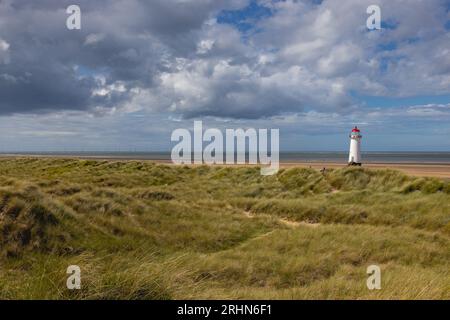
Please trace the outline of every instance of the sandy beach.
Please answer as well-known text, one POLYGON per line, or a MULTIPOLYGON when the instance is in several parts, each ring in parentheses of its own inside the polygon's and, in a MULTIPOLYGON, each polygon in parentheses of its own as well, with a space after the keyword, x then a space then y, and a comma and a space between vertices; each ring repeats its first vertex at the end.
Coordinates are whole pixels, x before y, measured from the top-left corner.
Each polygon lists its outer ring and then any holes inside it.
MULTIPOLYGON (((425 164, 405 163, 368 163, 363 165, 363 167, 378 169, 389 169, 398 170, 403 172, 409 175, 416 176, 438 177, 439 178, 450 179, 450 164, 435 164, 429 163, 425 164)), ((281 163, 281 167, 311 167, 316 169, 329 168, 342 168, 348 165, 340 163, 320 162, 284 162, 286 163, 281 163)))

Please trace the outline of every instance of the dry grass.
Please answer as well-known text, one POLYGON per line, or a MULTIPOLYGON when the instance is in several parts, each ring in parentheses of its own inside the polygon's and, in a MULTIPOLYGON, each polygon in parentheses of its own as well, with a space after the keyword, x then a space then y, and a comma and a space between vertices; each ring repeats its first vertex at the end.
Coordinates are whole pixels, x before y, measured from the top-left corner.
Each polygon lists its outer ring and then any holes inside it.
POLYGON ((353 168, 330 170, 324 175, 313 169, 292 168, 281 170, 276 176, 262 177, 257 167, 170 166, 137 161, 99 161, 64 159, 40 159, 25 158, 0 160, 0 298, 91 299, 253 298, 258 299, 450 299, 449 249, 450 243, 450 182, 431 178, 413 178, 396 171, 353 168), (82 291, 66 290, 66 267, 72 264, 80 265, 82 272, 82 291), (369 291, 366 286, 366 267, 377 263, 382 269, 382 290, 369 291))

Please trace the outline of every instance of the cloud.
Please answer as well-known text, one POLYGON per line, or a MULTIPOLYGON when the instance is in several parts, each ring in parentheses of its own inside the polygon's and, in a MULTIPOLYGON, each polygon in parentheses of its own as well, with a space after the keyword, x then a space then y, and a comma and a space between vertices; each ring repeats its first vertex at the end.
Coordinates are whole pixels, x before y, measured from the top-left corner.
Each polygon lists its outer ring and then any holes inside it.
POLYGON ((9 63, 9 48, 11 46, 7 42, 0 38, 0 64, 5 64, 9 63))
POLYGON ((97 43, 101 41, 105 38, 105 34, 99 33, 92 33, 94 34, 89 34, 86 38, 85 42, 84 40, 84 45, 91 45, 97 43))
POLYGON ((314 110, 320 112, 351 113, 364 105, 363 101, 354 98, 354 94, 393 97, 445 94, 449 92, 450 84, 449 60, 450 34, 445 28, 446 18, 443 1, 411 1, 406 4, 384 1, 380 3, 383 19, 393 27, 373 32, 367 30, 365 24, 367 18, 366 9, 370 1, 349 1, 300 2, 296 1, 264 2, 274 13, 256 21, 254 27, 258 32, 250 34, 239 31, 239 25, 211 23, 205 24, 198 34, 196 51, 187 58, 168 61, 168 70, 159 74, 156 88, 152 91, 151 98, 161 107, 180 114, 187 118, 206 116, 241 118, 262 118, 282 114, 314 110))
POLYGON ((148 89, 154 87, 159 76, 167 70, 167 62, 178 56, 187 56, 195 50, 196 40, 195 33, 199 31, 207 20, 223 8, 238 8, 247 1, 224 1, 202 0, 194 1, 164 0, 148 2, 140 0, 120 1, 92 1, 84 0, 78 1, 82 15, 82 30, 67 30, 65 21, 68 16, 65 11, 70 1, 49 0, 38 2, 18 0, 5 0, 0 3, 0 94, 3 98, 0 103, 0 114, 7 114, 29 112, 53 112, 63 110, 83 110, 90 112, 99 108, 120 108, 132 99, 135 88, 148 89), (97 94, 120 82, 126 90, 114 91, 109 90, 107 94, 97 94), (104 78, 103 83, 97 78, 104 78))
POLYGON ((446 26, 449 16, 443 0, 426 1, 412 0, 407 2, 379 1, 385 28, 380 31, 368 31, 365 25, 367 17, 366 10, 371 1, 361 0, 332 1, 168 0, 147 1, 141 0, 77 1, 82 11, 82 30, 68 31, 65 26, 67 1, 49 0, 42 1, 4 0, 0 5, 0 115, 19 113, 55 113, 63 111, 81 111, 98 116, 130 112, 169 113, 174 118, 214 117, 228 119, 265 119, 281 116, 324 114, 346 116, 368 111, 359 96, 407 97, 405 96, 448 94, 450 89, 450 32, 446 26), (218 19, 225 13, 227 18, 218 19))

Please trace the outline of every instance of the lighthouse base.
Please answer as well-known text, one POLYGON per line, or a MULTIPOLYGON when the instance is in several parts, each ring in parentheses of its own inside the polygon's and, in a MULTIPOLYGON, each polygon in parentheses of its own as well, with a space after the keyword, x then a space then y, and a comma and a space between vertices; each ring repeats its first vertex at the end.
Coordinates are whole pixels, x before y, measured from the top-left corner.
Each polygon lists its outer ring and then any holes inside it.
POLYGON ((348 166, 362 166, 362 163, 350 162, 349 161, 348 166))

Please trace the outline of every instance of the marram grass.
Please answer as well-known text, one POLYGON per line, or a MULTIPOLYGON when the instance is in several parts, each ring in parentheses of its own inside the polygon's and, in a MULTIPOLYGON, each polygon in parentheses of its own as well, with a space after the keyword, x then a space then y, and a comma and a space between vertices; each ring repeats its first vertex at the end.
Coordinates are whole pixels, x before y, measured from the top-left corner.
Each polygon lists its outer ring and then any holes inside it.
POLYGON ((450 183, 438 179, 409 177, 397 171, 350 168, 329 171, 324 174, 312 169, 295 168, 282 170, 275 176, 263 177, 257 167, 181 166, 164 165, 138 161, 100 161, 22 158, 0 160, 0 299, 204 299, 219 298, 258 299, 450 299, 450 183), (382 290, 368 290, 366 286, 366 267, 372 264, 380 265, 382 272, 382 290), (81 269, 82 289, 70 291, 66 287, 68 265, 78 265, 81 269))

